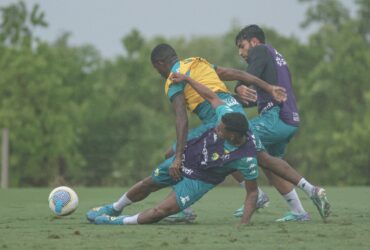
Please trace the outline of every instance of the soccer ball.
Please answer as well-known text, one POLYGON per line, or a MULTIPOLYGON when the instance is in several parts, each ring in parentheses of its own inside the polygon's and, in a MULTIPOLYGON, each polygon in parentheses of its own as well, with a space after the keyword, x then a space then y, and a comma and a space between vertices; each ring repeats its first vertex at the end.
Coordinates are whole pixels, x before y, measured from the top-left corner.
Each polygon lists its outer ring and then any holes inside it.
POLYGON ((64 216, 68 215, 72 213, 77 209, 78 205, 78 197, 75 191, 68 187, 64 186, 60 186, 52 190, 50 194, 49 195, 48 202, 49 200, 49 206, 53 213, 54 213, 59 216, 64 216))

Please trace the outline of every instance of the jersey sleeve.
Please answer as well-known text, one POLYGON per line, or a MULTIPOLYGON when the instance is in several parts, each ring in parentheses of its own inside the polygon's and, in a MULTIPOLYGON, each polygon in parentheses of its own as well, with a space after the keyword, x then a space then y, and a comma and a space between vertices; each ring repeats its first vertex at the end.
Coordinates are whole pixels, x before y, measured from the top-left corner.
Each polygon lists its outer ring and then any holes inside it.
POLYGON ((256 46, 250 50, 250 54, 248 56, 248 63, 247 72, 255 76, 260 77, 261 77, 264 70, 267 64, 268 60, 268 55, 269 57, 267 50, 264 46, 256 46))
POLYGON ((242 174, 245 180, 253 180, 258 178, 259 172, 258 168, 257 159, 254 157, 245 157, 238 160, 236 160, 230 163, 231 165, 232 163, 232 168, 239 170, 242 174))
MULTIPOLYGON (((174 97, 183 92, 186 84, 186 82, 177 83, 175 84, 169 79, 166 80, 169 81, 169 87, 168 91, 167 96, 171 102, 172 100, 173 102, 174 97)), ((180 71, 180 64, 178 61, 171 69, 171 73, 175 73, 175 72, 179 73, 180 71)))
POLYGON ((168 91, 167 96, 170 100, 172 102, 174 98, 174 97, 183 92, 185 87, 185 83, 182 82, 182 83, 171 84, 168 91))

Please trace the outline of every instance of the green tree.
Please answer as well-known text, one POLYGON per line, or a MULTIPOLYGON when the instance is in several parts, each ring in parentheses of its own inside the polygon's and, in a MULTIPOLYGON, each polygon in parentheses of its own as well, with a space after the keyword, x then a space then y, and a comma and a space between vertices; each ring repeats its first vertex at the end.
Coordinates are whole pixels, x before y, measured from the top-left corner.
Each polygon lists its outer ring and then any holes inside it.
POLYGON ((10 163, 11 185, 45 185, 56 180, 73 175, 84 164, 84 160, 78 150, 79 134, 82 129, 81 114, 85 103, 75 93, 75 85, 83 83, 89 63, 85 60, 87 56, 83 49, 68 48, 60 40, 53 45, 42 42, 32 35, 33 28, 47 25, 43 18, 44 14, 40 12, 37 5, 33 7, 31 14, 27 10, 24 3, 20 2, 1 9, 3 18, 0 31, 1 36, 0 83, 1 106, 0 111, 0 126, 9 128, 10 134, 11 152, 10 163))
POLYGON ((361 30, 363 26, 361 19, 349 17, 348 11, 337 1, 326 0, 316 2, 308 11, 307 19, 304 24, 316 22, 320 24, 319 30, 311 36, 307 49, 316 55, 312 58, 315 66, 300 80, 302 84, 299 88, 300 106, 303 122, 297 140, 293 142, 294 155, 287 155, 303 167, 310 176, 322 183, 337 184, 369 184, 369 156, 368 151, 370 134, 368 130, 359 128, 366 128, 367 119, 365 115, 370 106, 368 95, 370 89, 367 83, 370 54, 369 43, 365 35, 361 30))

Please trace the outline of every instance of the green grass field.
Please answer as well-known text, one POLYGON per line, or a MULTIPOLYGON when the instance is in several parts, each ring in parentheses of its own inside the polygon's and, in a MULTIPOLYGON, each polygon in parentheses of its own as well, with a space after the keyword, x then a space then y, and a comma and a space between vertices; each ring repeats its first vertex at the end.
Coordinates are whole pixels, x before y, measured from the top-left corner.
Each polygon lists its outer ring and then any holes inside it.
MULTIPOLYGON (((328 196, 331 203, 333 212, 327 224, 323 223, 311 201, 301 192, 302 201, 307 211, 311 213, 312 221, 306 222, 277 223, 273 221, 286 211, 285 204, 275 190, 269 187, 262 188, 268 192, 271 200, 270 207, 254 214, 251 225, 238 230, 236 226, 239 220, 231 216, 232 212, 241 205, 244 195, 243 189, 236 187, 218 187, 212 191, 193 207, 199 216, 194 224, 171 224, 161 223, 153 225, 125 226, 99 226, 88 223, 85 218, 85 213, 90 207, 113 201, 118 198, 125 189, 117 188, 76 188, 80 201, 79 209, 72 215, 59 219, 54 217, 48 207, 47 198, 51 189, 18 189, 0 190, 0 249, 48 249, 52 250, 67 249, 177 249, 282 249, 370 249, 370 187, 363 187, 339 188, 335 187, 327 188, 328 196)), ((125 214, 133 214, 155 204, 166 195, 169 190, 165 189, 155 194, 142 203, 132 205, 125 210, 125 214)))

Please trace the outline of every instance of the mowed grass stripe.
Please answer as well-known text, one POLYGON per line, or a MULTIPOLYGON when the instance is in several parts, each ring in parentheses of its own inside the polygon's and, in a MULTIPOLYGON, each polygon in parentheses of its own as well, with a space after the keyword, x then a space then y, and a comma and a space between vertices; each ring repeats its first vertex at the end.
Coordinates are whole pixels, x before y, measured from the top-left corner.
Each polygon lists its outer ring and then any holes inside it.
MULTIPOLYGON (((328 223, 323 223, 312 202, 300 191, 300 195, 305 208, 312 215, 312 221, 306 222, 277 223, 273 221, 287 211, 285 203, 275 189, 268 187, 262 187, 269 194, 271 201, 269 207, 253 215, 252 225, 238 229, 237 226, 239 219, 232 217, 233 211, 241 205, 245 195, 243 189, 236 187, 218 187, 209 193, 193 207, 198 215, 196 222, 192 224, 172 224, 160 223, 152 225, 126 226, 97 226, 88 223, 85 218, 85 213, 89 208, 114 201, 127 189, 123 188, 74 188, 79 195, 80 203, 78 209, 74 214, 59 219, 54 217, 48 207, 47 197, 52 188, 37 189, 33 188, 0 190, 0 249, 54 249, 154 249, 244 249, 370 249, 370 187, 331 187, 327 188, 328 195, 333 211, 328 223)), ((168 194, 171 189, 165 189, 150 196, 147 200, 129 207, 125 210, 125 214, 135 214, 142 210, 153 206, 168 194)))

